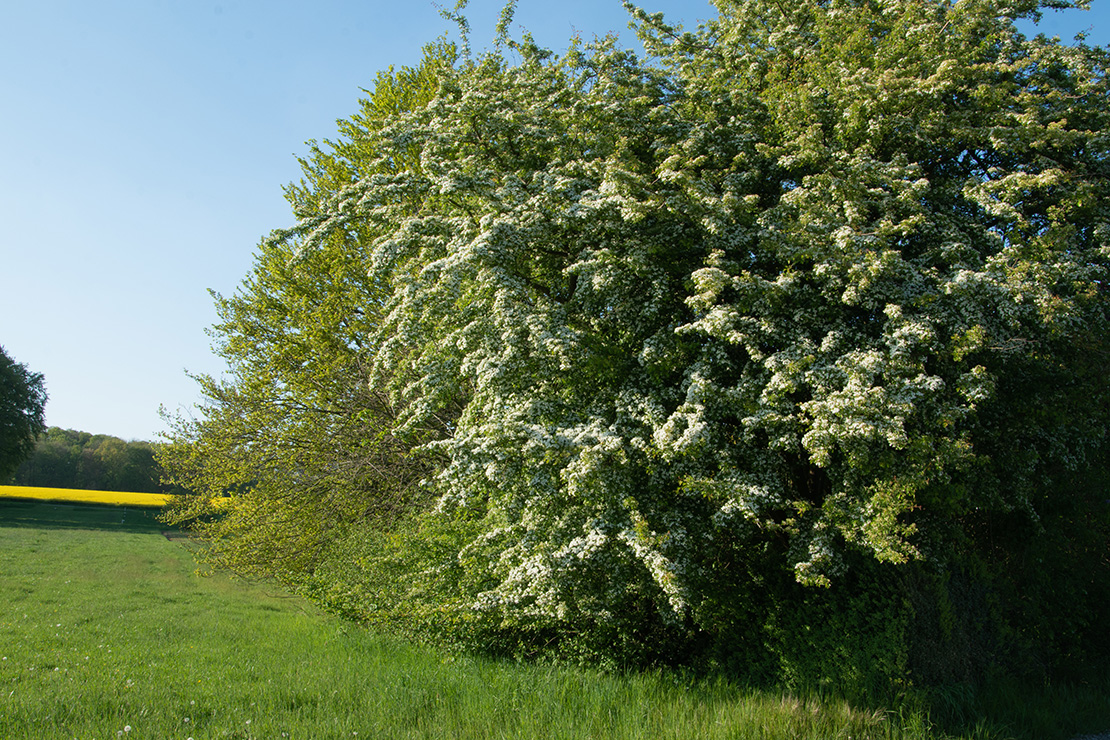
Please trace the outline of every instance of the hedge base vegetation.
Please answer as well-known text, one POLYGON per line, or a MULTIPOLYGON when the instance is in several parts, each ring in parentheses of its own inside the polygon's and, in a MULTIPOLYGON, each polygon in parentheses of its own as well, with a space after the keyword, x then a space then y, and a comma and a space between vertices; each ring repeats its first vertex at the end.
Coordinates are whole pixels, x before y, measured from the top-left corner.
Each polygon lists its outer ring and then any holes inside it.
POLYGON ((1110 659, 1110 506, 1107 502, 1110 338, 1110 86, 1107 49, 1019 34, 1014 20, 1073 4, 1062 0, 717 0, 718 17, 691 31, 629 6, 648 53, 643 60, 607 39, 573 43, 562 57, 507 35, 514 4, 506 6, 495 51, 473 57, 459 6, 463 45, 431 44, 420 67, 384 72, 336 141, 314 146, 289 194, 297 224, 262 241, 253 270, 233 297, 215 296, 221 320, 212 331, 229 370, 225 379, 197 378, 208 399, 195 418, 180 418, 158 455, 182 489, 170 519, 194 524, 213 564, 277 580, 347 616, 452 646, 503 656, 629 667, 667 666, 879 702, 915 687, 978 686, 991 675, 1048 681, 1083 678, 1110 659))

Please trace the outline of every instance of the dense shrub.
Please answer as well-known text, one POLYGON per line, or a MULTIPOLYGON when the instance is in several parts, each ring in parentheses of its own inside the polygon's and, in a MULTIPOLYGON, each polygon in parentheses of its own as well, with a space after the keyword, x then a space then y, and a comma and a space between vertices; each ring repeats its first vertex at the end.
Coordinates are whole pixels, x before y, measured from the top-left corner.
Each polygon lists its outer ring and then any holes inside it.
POLYGON ((555 57, 526 39, 510 45, 519 59, 432 56, 419 71, 384 76, 331 153, 314 150, 309 183, 290 190, 299 224, 266 240, 244 298, 222 302, 224 351, 238 377, 224 389, 210 381, 206 421, 181 428, 164 458, 200 483, 182 511, 200 512, 229 490, 232 513, 208 530, 225 565, 279 576, 347 614, 498 654, 632 665, 679 664, 725 670, 754 679, 874 697, 913 681, 975 680, 993 663, 1008 671, 1061 671, 1106 656, 1096 625, 1105 614, 1107 421, 1107 279, 1110 275, 1110 114, 1106 50, 1022 37, 1013 21, 1054 3, 998 0, 900 2, 720 0, 719 18, 690 33, 633 9, 652 59, 643 62, 607 38, 555 57), (336 452, 283 458, 282 434, 324 429, 307 447, 336 452), (343 466, 363 439, 374 462, 354 486, 343 466), (280 413, 239 413, 239 399, 272 398, 280 413), (235 549, 239 542, 298 543, 296 559, 278 546, 235 549), (401 503, 382 518, 382 493, 399 489, 401 503), (287 289, 302 280, 321 285, 318 298, 287 289), (1064 598, 1071 614, 1026 607, 1064 598), (221 435, 250 417, 245 443, 221 435))

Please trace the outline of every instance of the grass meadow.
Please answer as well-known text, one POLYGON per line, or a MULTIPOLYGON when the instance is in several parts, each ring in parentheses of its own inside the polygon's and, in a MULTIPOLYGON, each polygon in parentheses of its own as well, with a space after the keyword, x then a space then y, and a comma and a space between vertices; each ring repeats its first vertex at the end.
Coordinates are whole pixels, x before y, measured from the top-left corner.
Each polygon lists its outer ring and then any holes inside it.
POLYGON ((965 729, 948 735, 933 727, 922 712, 851 708, 842 702, 812 700, 739 688, 722 682, 688 684, 665 672, 622 676, 560 667, 508 664, 471 657, 453 657, 348 625, 272 588, 219 575, 199 576, 185 539, 165 535, 152 510, 0 499, 0 740, 66 738, 594 738, 725 738, 739 740, 1067 737, 1077 729, 1094 729, 1110 710, 1084 693, 1047 695, 1041 703, 1053 709, 1033 711, 1029 701, 1011 702, 1008 719, 966 718, 965 729))

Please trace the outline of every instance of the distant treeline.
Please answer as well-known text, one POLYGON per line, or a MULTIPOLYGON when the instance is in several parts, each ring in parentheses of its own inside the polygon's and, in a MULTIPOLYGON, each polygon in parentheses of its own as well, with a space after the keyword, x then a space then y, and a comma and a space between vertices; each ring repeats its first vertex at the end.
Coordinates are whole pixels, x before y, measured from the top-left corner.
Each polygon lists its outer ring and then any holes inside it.
POLYGON ((154 457, 152 444, 145 441, 126 441, 116 437, 54 427, 50 427, 38 441, 32 455, 21 464, 7 483, 17 485, 157 493, 172 493, 172 487, 161 484, 161 469, 154 457))

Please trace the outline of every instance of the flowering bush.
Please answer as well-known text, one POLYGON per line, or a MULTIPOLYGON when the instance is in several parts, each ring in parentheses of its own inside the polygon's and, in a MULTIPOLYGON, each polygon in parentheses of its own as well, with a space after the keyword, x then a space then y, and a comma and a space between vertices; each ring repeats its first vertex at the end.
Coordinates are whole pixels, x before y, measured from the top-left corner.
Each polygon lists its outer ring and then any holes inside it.
MULTIPOLYGON (((482 630, 552 641, 601 634, 665 634, 687 646, 766 626, 764 616, 810 587, 838 587, 857 561, 878 564, 895 574, 988 556, 980 526, 992 515, 1033 524, 1073 493, 1072 522, 1090 515, 1107 531, 1091 485, 1106 468, 1107 271, 1110 266, 1110 114, 1105 50, 1019 35, 1013 19, 1037 13, 1038 3, 1014 0, 895 2, 719 0, 719 18, 689 32, 630 7, 652 58, 646 62, 606 40, 573 46, 558 59, 525 39, 512 45, 519 63, 495 53, 437 68, 434 95, 353 132, 367 173, 325 190, 294 228, 274 234, 266 248, 294 250, 306 260, 337 238, 354 239, 381 294, 364 345, 372 350, 374 388, 388 391, 398 415, 390 433, 440 461, 423 483, 435 495, 433 518, 461 522, 455 543, 426 564, 419 600, 482 630)), ((883 606, 902 624, 901 600, 883 606)))

